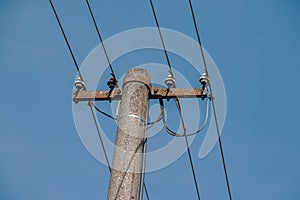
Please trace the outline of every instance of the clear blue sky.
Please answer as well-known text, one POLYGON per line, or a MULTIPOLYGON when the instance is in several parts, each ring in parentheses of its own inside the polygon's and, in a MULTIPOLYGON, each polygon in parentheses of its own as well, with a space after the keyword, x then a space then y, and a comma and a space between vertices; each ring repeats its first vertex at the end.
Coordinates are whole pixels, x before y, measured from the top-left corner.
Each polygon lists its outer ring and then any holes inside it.
MULTIPOLYGON (((204 46, 218 66, 225 83, 227 95, 227 117, 222 137, 232 191, 234 200, 267 200, 300 200, 300 161, 299 156, 300 148, 299 107, 300 97, 299 92, 300 56, 300 4, 298 0, 206 1, 193 0, 204 46)), ((0 81, 1 85, 0 140, 0 200, 58 200, 106 199, 109 176, 107 168, 96 160, 88 153, 78 137, 73 121, 71 96, 75 74, 75 69, 62 37, 48 1, 24 0, 15 1, 1 0, 0 5, 0 81)), ((155 25, 148 0, 119 1, 115 0, 100 1, 90 0, 104 39, 128 29, 155 25)), ((54 1, 79 64, 99 42, 84 1, 54 1)), ((196 199, 187 156, 185 153, 176 163, 162 170, 147 174, 146 180, 151 199, 196 199)), ((225 184, 218 147, 214 148, 210 155, 201 161, 197 158, 201 136, 193 143, 192 148, 201 194, 204 200, 228 200, 225 184)), ((188 7, 187 0, 175 1, 160 1, 155 1, 161 26, 179 31, 196 39, 188 7)), ((142 64, 144 60, 130 55, 116 62, 116 68, 128 69, 134 64, 142 64)), ((163 56, 154 54, 152 62, 165 62, 163 56)), ((109 104, 103 103, 102 107, 109 111, 109 104)), ((174 68, 179 69, 183 66, 174 64, 174 68)), ((99 117, 100 122, 107 119, 99 117)))

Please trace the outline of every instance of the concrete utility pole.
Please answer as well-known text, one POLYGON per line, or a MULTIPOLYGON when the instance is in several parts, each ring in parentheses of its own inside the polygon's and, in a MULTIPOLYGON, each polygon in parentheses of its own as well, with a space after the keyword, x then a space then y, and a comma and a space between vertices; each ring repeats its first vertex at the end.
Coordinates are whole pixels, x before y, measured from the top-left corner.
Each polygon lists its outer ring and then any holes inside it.
POLYGON ((123 94, 121 100, 117 134, 115 146, 114 156, 108 194, 108 200, 131 200, 136 199, 138 190, 139 180, 141 170, 142 154, 144 144, 146 136, 146 128, 148 113, 148 106, 150 90, 151 86, 149 73, 143 69, 134 68, 128 71, 124 79, 122 88, 123 94))
MULTIPOLYGON (((139 179, 141 171, 141 167, 144 167, 144 162, 143 155, 145 147, 144 145, 146 137, 146 128, 148 113, 148 107, 149 99, 161 99, 184 98, 206 98, 207 95, 203 88, 160 88, 151 86, 150 77, 149 73, 143 69, 135 68, 128 71, 123 82, 123 88, 116 88, 111 92, 106 90, 104 91, 78 91, 73 94, 73 102, 86 101, 102 101, 121 100, 120 111, 118 122, 118 128, 111 175, 110 180, 108 196, 108 200, 136 200, 139 184, 139 179)), ((142 179, 139 185, 143 184, 142 179)))

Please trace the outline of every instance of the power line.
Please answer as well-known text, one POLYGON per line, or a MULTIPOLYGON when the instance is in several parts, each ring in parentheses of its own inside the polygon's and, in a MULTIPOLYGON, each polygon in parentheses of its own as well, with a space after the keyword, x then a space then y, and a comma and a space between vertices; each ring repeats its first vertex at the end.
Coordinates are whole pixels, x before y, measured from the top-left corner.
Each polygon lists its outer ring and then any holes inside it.
POLYGON ((83 79, 82 75, 79 68, 79 67, 72 50, 66 35, 60 20, 53 3, 52 0, 49 0, 50 3, 53 11, 55 15, 57 21, 59 25, 61 31, 63 35, 65 41, 67 45, 72 58, 74 63, 79 76, 82 81, 83 79))
MULTIPOLYGON (((99 138, 108 168, 110 173, 111 173, 111 168, 107 153, 104 144, 102 136, 97 122, 95 114, 93 110, 92 106, 99 112, 103 114, 112 119, 116 120, 115 118, 108 114, 102 111, 98 108, 91 102, 89 102, 89 105, 92 115, 97 131, 99 138)), ((83 78, 79 68, 79 66, 74 55, 71 47, 68 40, 60 20, 53 3, 52 0, 49 0, 50 3, 60 28, 66 43, 76 68, 79 76, 82 81, 84 79, 83 78)), ((98 34, 100 40, 106 56, 111 72, 111 74, 116 81, 116 77, 110 62, 107 52, 103 43, 103 41, 98 28, 88 0, 86 0, 91 15, 98 34)), ((147 188, 143 180, 143 188, 145 188, 145 191, 147 199, 149 200, 149 194, 147 190, 147 188)), ((156 122, 157 121, 153 122, 156 123, 156 122)))
MULTIPOLYGON (((180 116, 184 127, 184 133, 186 145, 188 152, 189 159, 193 175, 193 177, 197 194, 198 198, 198 200, 200 200, 200 193, 198 188, 198 184, 197 182, 194 168, 191 155, 189 146, 186 133, 186 129, 183 116, 181 112, 180 103, 178 99, 175 99, 176 104, 179 112, 180 112, 180 116)), ((154 16, 156 25, 159 33, 161 42, 163 47, 164 52, 169 68, 169 72, 172 78, 175 80, 170 61, 168 55, 163 38, 158 21, 154 6, 152 0, 150 0, 151 8, 152 8, 152 12, 154 16)), ((174 80, 174 87, 176 87, 176 84, 174 80)), ((160 99, 159 99, 161 103, 164 100, 160 99)), ((163 118, 164 120, 164 117, 163 118)))
MULTIPOLYGON (((211 84, 210 82, 208 83, 212 97, 212 104, 216 127, 219 139, 219 143, 226 180, 230 200, 232 200, 230 188, 226 166, 225 161, 224 154, 220 134, 214 101, 211 84)), ((183 116, 181 110, 180 103, 178 99, 176 99, 175 102, 181 118, 184 130, 184 134, 181 136, 184 136, 187 147, 188 154, 190 163, 192 170, 193 176, 198 198, 200 200, 200 194, 196 177, 194 167, 190 150, 187 137, 186 128, 183 116)), ((53 4, 52 0, 49 0, 50 3, 58 23, 72 58, 78 73, 79 77, 83 80, 83 78, 76 60, 71 47, 64 30, 57 13, 53 4)), ((103 114, 112 119, 116 120, 117 119, 99 109, 92 103, 89 104, 97 130, 102 147, 108 167, 108 168, 111 173, 111 169, 107 154, 104 145, 103 141, 96 119, 92 106, 99 112, 103 114)), ((116 77, 110 61, 105 47, 98 27, 88 0, 86 0, 89 10, 100 41, 101 43, 107 60, 111 71, 111 74, 116 81, 116 77)), ((152 10, 159 33, 163 48, 169 68, 170 75, 174 78, 172 67, 170 62, 163 38, 159 25, 153 4, 152 0, 150 0, 152 10)), ((207 76, 209 76, 202 45, 198 29, 196 23, 195 17, 192 5, 191 0, 189 2, 196 31, 202 57, 204 64, 205 69, 207 76)), ((147 125, 153 124, 157 122, 161 119, 165 120, 163 115, 159 120, 159 118, 154 122, 147 125)), ((149 198, 145 183, 143 182, 142 186, 144 185, 148 200, 149 198)), ((199 129, 196 133, 200 132, 199 129)), ((141 191, 144 189, 141 187, 141 191)), ((207 120, 206 118, 205 124, 207 120)), ((200 129, 202 130, 202 126, 200 129)), ((159 100, 162 101, 162 99, 159 100)), ((143 180, 143 178, 140 179, 143 180)))
POLYGON ((172 68, 168 55, 165 45, 162 34, 160 28, 157 17, 154 6, 152 0, 150 0, 151 8, 152 8, 152 12, 154 16, 156 24, 160 37, 161 42, 163 47, 164 52, 169 68, 169 72, 173 79, 174 77, 174 76, 172 68))
POLYGON ((107 61, 108 62, 111 73, 111 74, 115 80, 117 80, 112 66, 106 50, 104 43, 97 24, 92 10, 90 4, 88 0, 86 0, 87 5, 91 16, 95 27, 101 44, 105 54, 107 61))
MULTIPOLYGON (((178 111, 180 115, 181 120, 183 127, 183 131, 184 131, 183 135, 179 135, 185 137, 185 142, 188 153, 189 160, 192 172, 194 183, 197 194, 198 200, 200 200, 200 193, 197 180, 195 171, 190 150, 187 136, 186 131, 186 127, 184 119, 181 108, 180 104, 178 99, 176 97, 175 101, 178 111)), ((166 125, 165 124, 165 118, 164 114, 162 114, 164 123, 164 126, 167 132, 169 133, 169 131, 166 125)), ((160 105, 161 105, 161 109, 164 109, 163 99, 159 99, 160 105)), ((175 136, 179 134, 175 133, 173 134, 176 134, 175 136)), ((171 135, 174 136, 172 133, 171 135)))
MULTIPOLYGON (((108 156, 105 149, 103 141, 98 124, 97 123, 95 115, 93 109, 92 110, 92 105, 94 106, 96 110, 109 117, 112 117, 107 114, 103 112, 99 109, 91 102, 89 102, 90 109, 93 117, 98 134, 101 144, 105 157, 109 171, 111 172, 111 167, 109 161, 108 156)), ((64 30, 57 13, 53 3, 52 0, 49 0, 50 3, 57 20, 58 23, 60 27, 62 33, 64 37, 66 43, 70 52, 75 65, 79 75, 82 81, 83 79, 80 70, 74 55, 70 46, 69 42, 67 38, 64 30)))
MULTIPOLYGON (((222 159, 222 162, 226 180, 227 187, 228 191, 229 199, 232 200, 231 189, 228 176, 225 159, 222 143, 220 135, 220 132, 217 118, 215 105, 214 100, 213 92, 211 84, 211 82, 208 82, 209 88, 210 89, 212 105, 214 118, 218 136, 218 142, 222 159)), ((189 0, 189 3, 192 16, 194 25, 196 32, 197 37, 199 45, 200 45, 200 51, 202 56, 203 64, 204 62, 205 72, 208 77, 209 77, 208 69, 207 66, 204 54, 203 47, 201 41, 200 35, 198 30, 193 7, 191 0, 189 0)))
POLYGON ((194 165, 193 163, 191 154, 189 145, 188 140, 188 138, 186 134, 186 127, 184 119, 181 108, 180 104, 178 99, 176 97, 175 101, 177 108, 180 114, 180 116, 182 123, 184 132, 184 136, 187 149, 188 153, 189 160, 192 171, 193 178, 195 187, 197 194, 198 200, 200 200, 200 192, 198 186, 198 184, 195 171, 194 169, 194 165))
POLYGON ((203 47, 202 45, 200 36, 196 22, 194 11, 191 0, 189 0, 190 9, 192 14, 193 21, 195 30, 196 30, 197 39, 200 46, 200 48, 202 59, 204 64, 205 72, 207 75, 208 76, 209 76, 207 67, 206 60, 204 54, 203 47))
POLYGON ((98 125, 94 111, 92 106, 95 105, 91 102, 89 102, 89 106, 91 111, 94 123, 96 127, 100 142, 101 142, 101 146, 105 157, 106 161, 109 171, 110 173, 111 171, 111 167, 108 157, 108 155, 105 148, 102 136, 98 125))

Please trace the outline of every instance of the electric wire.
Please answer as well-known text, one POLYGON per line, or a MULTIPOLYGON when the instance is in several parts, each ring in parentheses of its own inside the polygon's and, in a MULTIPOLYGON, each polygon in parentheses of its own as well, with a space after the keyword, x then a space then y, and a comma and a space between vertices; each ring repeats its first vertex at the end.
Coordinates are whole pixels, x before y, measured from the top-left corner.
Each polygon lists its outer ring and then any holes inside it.
MULTIPOLYGON (((185 142, 188 153, 189 160, 192 172, 194 183, 198 199, 199 200, 200 200, 200 193, 197 180, 195 171, 194 166, 192 159, 192 158, 188 141, 188 136, 186 134, 186 127, 184 119, 181 108, 178 98, 173 99, 175 100, 176 106, 178 111, 180 115, 181 120, 183 128, 184 134, 180 136, 184 136, 185 140, 185 142)), ((163 100, 164 99, 159 99, 159 101, 162 109, 164 107, 163 100)), ((163 121, 164 119, 164 114, 162 114, 163 116, 163 121)), ((166 128, 168 127, 164 126, 166 130, 166 128)), ((170 134, 173 136, 175 135, 170 134)), ((168 130, 167 131, 168 133, 168 130)))
POLYGON ((180 117, 182 122, 184 133, 185 137, 184 135, 186 146, 188 153, 189 160, 192 172, 194 183, 196 189, 198 200, 200 200, 200 194, 198 186, 198 184, 195 171, 193 162, 192 158, 188 141, 188 138, 186 134, 186 127, 184 119, 181 108, 179 101, 179 100, 180 99, 176 98, 174 99, 179 113, 180 113, 180 117))
POLYGON ((61 31, 63 35, 64 39, 66 43, 70 53, 73 61, 75 65, 76 69, 81 80, 83 81, 83 78, 79 68, 79 66, 76 60, 71 47, 64 30, 58 15, 54 5, 52 1, 53 0, 49 0, 50 3, 54 14, 59 25, 61 31))
POLYGON ((194 132, 190 133, 185 133, 187 134, 181 133, 177 133, 171 130, 167 125, 167 124, 164 112, 164 105, 163 101, 160 101, 161 112, 163 124, 164 124, 164 128, 168 134, 173 135, 171 136, 179 137, 190 136, 195 135, 201 132, 206 126, 208 120, 209 112, 209 100, 207 100, 206 104, 206 108, 205 117, 204 121, 198 130, 194 132))
POLYGON ((103 49, 105 54, 105 56, 109 65, 109 66, 111 73, 112 77, 116 80, 117 80, 111 63, 106 49, 104 44, 103 41, 101 34, 95 19, 92 9, 88 0, 86 0, 87 5, 89 10, 89 12, 92 18, 95 28, 97 32, 97 34, 103 49))
POLYGON ((107 113, 103 111, 99 108, 93 103, 91 103, 96 110, 100 113, 116 121, 118 119, 116 118, 111 115, 110 115, 107 113))
POLYGON ((191 0, 187 0, 189 1, 189 4, 193 20, 194 26, 196 33, 197 38, 200 48, 200 50, 204 66, 206 75, 209 77, 208 69, 207 66, 205 57, 202 44, 200 36, 198 29, 198 28, 195 17, 193 6, 191 0))
MULTIPOLYGON (((186 130, 184 121, 183 116, 181 112, 180 105, 180 103, 178 99, 175 99, 176 104, 180 113, 181 118, 184 128, 184 133, 185 137, 186 145, 188 152, 189 160, 191 165, 194 181, 197 194, 198 198, 198 200, 200 200, 200 193, 199 191, 197 182, 194 168, 191 155, 189 146, 186 134, 186 130)), ((152 12, 154 16, 156 25, 159 33, 160 38, 164 51, 165 55, 169 68, 169 72, 172 78, 175 79, 174 76, 172 68, 167 51, 165 45, 163 38, 158 21, 154 6, 152 0, 150 0, 151 8, 152 8, 152 12)), ((174 86, 175 88, 176 86, 176 82, 174 86)), ((162 101, 162 99, 159 100, 162 101)))
POLYGON ((91 103, 93 102, 89 102, 89 106, 91 111, 94 123, 96 127, 100 142, 101 142, 102 149, 105 157, 108 168, 110 173, 111 173, 111 167, 108 157, 108 155, 105 148, 102 136, 98 125, 94 111, 92 106, 95 105, 91 103))
MULTIPOLYGON (((89 102, 89 105, 93 119, 94 123, 96 127, 99 138, 101 145, 110 174, 111 172, 111 167, 106 150, 104 144, 102 136, 97 122, 95 114, 93 110, 92 106, 99 112, 104 115, 112 119, 117 120, 117 119, 101 110, 91 102, 89 102)), ((70 53, 74 63, 79 76, 82 81, 83 81, 83 77, 79 68, 79 66, 77 62, 71 47, 64 30, 60 20, 53 3, 52 0, 49 0, 50 3, 55 16, 58 23, 61 31, 70 53)), ((105 47, 97 25, 92 11, 89 3, 88 0, 86 0, 88 7, 94 23, 99 38, 106 56, 107 61, 108 61, 111 72, 111 74, 116 81, 116 77, 110 61, 105 47)), ((143 179, 143 183, 142 185, 145 190, 146 196, 148 200, 149 200, 149 194, 145 183, 144 182, 144 176, 143 179)), ((146 144, 146 140, 145 140, 143 145, 143 149, 146 147, 145 142, 146 144)), ((151 125, 156 123, 158 121, 154 121, 156 122, 150 123, 151 125)))
POLYGON ((152 8, 152 12, 154 16, 155 21, 159 34, 160 38, 163 48, 164 52, 169 68, 169 72, 172 78, 174 78, 174 76, 171 64, 169 58, 165 45, 161 31, 158 21, 154 6, 152 0, 150 0, 151 8, 152 8))
MULTIPOLYGON (((222 143, 220 135, 220 132, 217 117, 215 105, 214 100, 213 92, 212 87, 210 82, 208 82, 208 84, 211 95, 212 106, 214 118, 218 136, 218 142, 222 159, 222 162, 225 176, 227 187, 229 198, 231 200, 232 200, 231 188, 230 186, 225 159, 222 143)), ((204 66, 206 75, 209 77, 208 69, 207 66, 202 45, 200 36, 198 28, 195 17, 193 6, 191 0, 189 0, 189 4, 191 12, 196 33, 198 42, 200 46, 200 51, 201 53, 204 66)))
MULTIPOLYGON (((139 186, 140 184, 139 192, 138 196, 140 197, 137 199, 142 200, 143 198, 144 184, 141 183, 144 183, 145 178, 145 174, 146 158, 146 154, 145 154, 147 146, 147 139, 145 139, 145 142, 143 144, 142 153, 141 170, 140 175, 141 173, 140 177, 140 181, 139 186)), ((147 138, 147 135, 144 137, 147 138)), ((145 134, 147 134, 146 132, 145 134)))

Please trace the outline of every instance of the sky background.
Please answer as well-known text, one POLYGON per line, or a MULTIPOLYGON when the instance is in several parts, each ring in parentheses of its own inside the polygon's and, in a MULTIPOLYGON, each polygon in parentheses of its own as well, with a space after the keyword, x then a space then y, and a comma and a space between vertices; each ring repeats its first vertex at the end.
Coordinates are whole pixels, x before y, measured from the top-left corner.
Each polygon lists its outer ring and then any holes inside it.
MULTIPOLYGON (((225 84, 227 95, 227 116, 222 135, 223 143, 233 198, 241 200, 265 199, 280 200, 300 200, 300 166, 299 151, 300 130, 299 126, 300 100, 298 85, 300 70, 299 48, 300 44, 300 2, 296 0, 208 1, 193 0, 194 6, 203 44, 218 66, 225 84)), ((109 180, 109 174, 107 168, 91 156, 80 141, 73 120, 71 98, 76 71, 48 1, 29 0, 19 1, 0 0, 0 81, 1 85, 0 140, 0 196, 1 200, 106 199, 109 180)), ((93 10, 104 39, 126 30, 142 27, 155 26, 149 2, 144 0, 118 1, 90 0, 93 10)), ((54 2, 79 64, 99 42, 86 6, 85 1, 63 0, 54 2)), ((187 156, 185 153, 180 159, 168 167, 146 175, 146 183, 151 199, 197 199, 187 156)), ((228 199, 226 187, 219 150, 217 145, 206 159, 198 159, 199 148, 204 136, 199 136, 191 146, 202 199, 207 200, 228 199)), ((196 39, 187 0, 161 1, 154 1, 161 27, 174 29, 196 39)), ((151 52, 151 57, 139 52, 121 58, 114 63, 118 78, 133 66, 151 61, 166 64, 162 52, 151 52)), ((177 59, 171 57, 175 70, 190 69, 177 59)), ((104 117, 98 115, 98 120, 114 132, 116 127, 104 117)), ((110 107, 109 103, 100 103, 103 109, 109 111, 110 107)), ((108 74, 99 87, 104 89, 108 74)), ((158 137, 170 137, 162 131, 158 137)), ((175 113, 175 109, 170 106, 169 113, 175 113)), ((196 75, 190 79, 197 80, 200 75, 196 75)))

